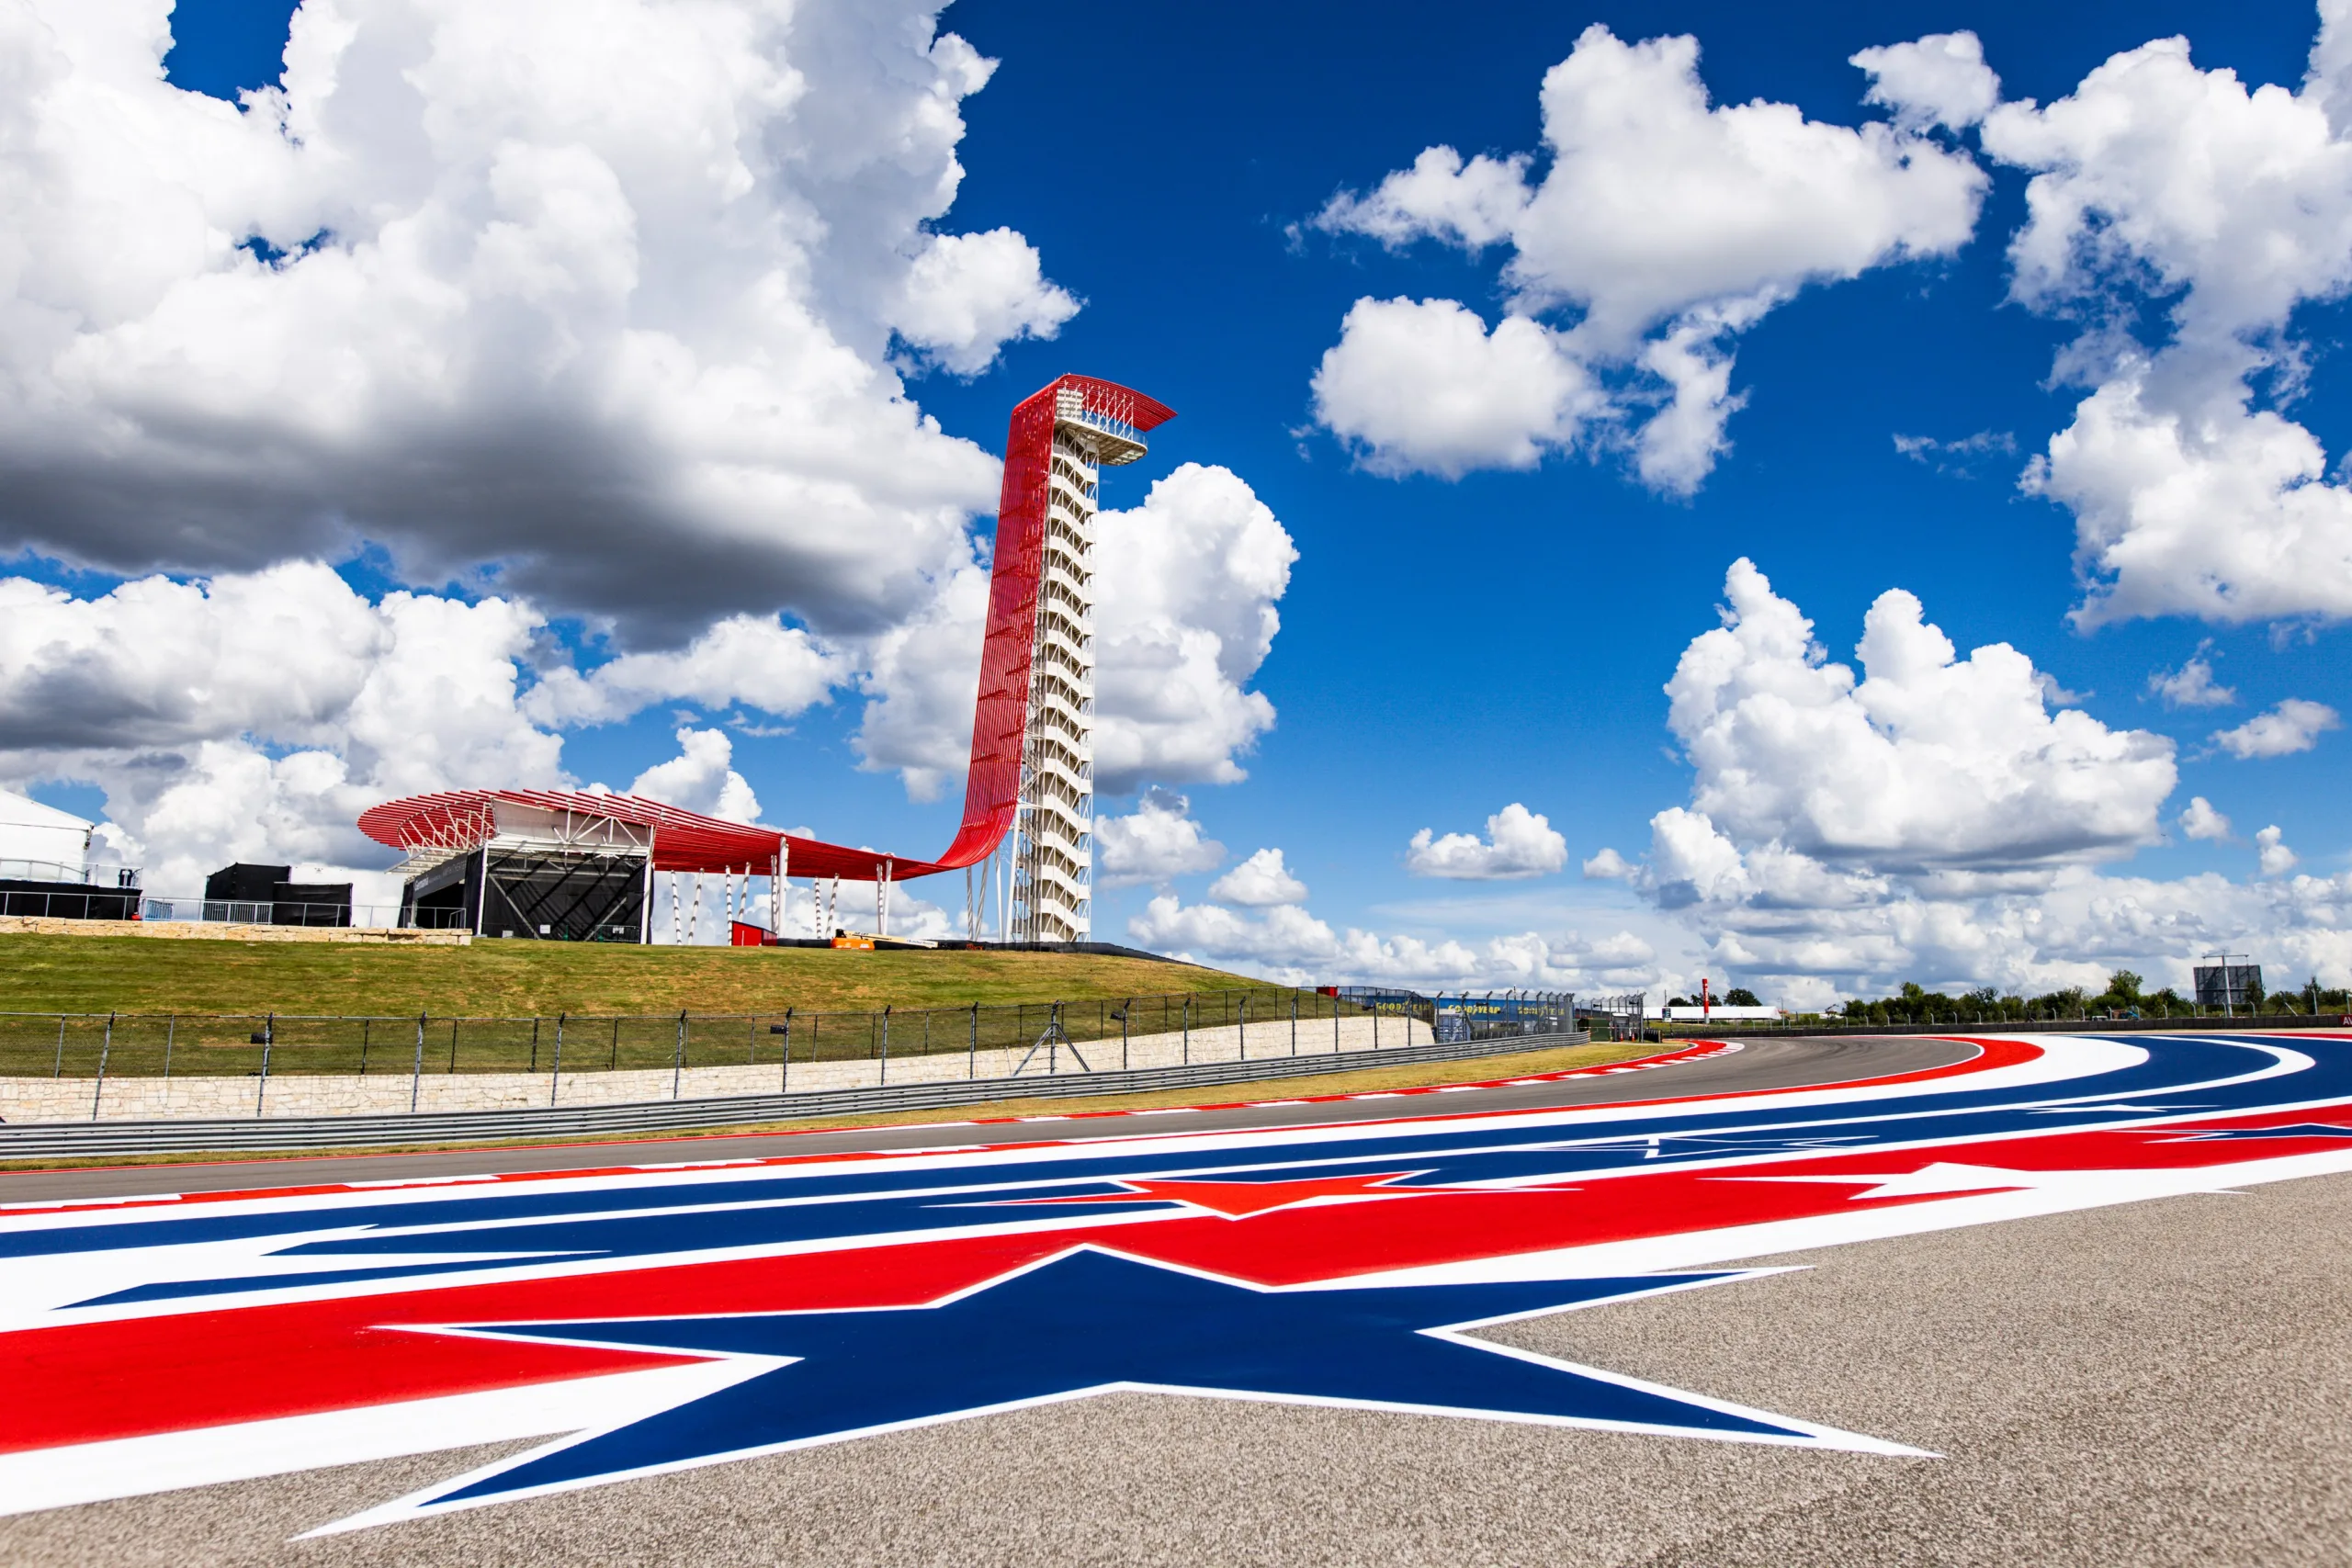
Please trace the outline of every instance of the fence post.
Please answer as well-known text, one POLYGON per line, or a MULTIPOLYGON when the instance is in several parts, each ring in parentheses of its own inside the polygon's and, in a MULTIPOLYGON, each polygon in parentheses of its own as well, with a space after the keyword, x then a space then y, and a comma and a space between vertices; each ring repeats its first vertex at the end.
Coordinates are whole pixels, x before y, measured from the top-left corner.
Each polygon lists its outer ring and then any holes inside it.
POLYGON ((526 1071, 536 1074, 537 1059, 540 1032, 540 1018, 535 1013, 533 1019, 533 1032, 531 1038, 529 1066, 526 1071))
POLYGON ((176 1015, 171 1015, 167 1021, 166 1048, 164 1059, 164 1079, 168 1083, 174 1042, 175 1034, 176 1015))
POLYGON ((560 1011, 555 1037, 550 1086, 550 1107, 555 1106, 558 1100, 560 1071, 560 1062, 564 1026, 566 1015, 560 1011))
POLYGON ((1335 996, 1331 998, 1333 1006, 1334 1039, 1333 1050, 1335 1055, 1340 1054, 1341 1049, 1341 1033, 1339 998, 1335 996))
POLYGON ((62 1013, 59 1016, 59 1024, 55 1060, 52 1074, 53 1078, 62 1077, 62 1051, 67 1026, 68 1015, 62 1013))
POLYGON ((794 1013, 794 1009, 788 1006, 785 1016, 782 1055, 779 1082, 779 1093, 788 1092, 788 1074, 791 1040, 791 1025, 794 1013))
POLYGON ((1189 1023, 1193 999, 1190 993, 1186 993, 1183 999, 1182 1020, 1182 1062, 1189 1066, 1189 1023))
POLYGON ((887 1004, 882 1010, 880 1023, 879 1083, 887 1086, 891 1005, 887 1004))
POLYGON ((1247 1017, 1248 997, 1246 993, 1239 998, 1238 1033, 1238 1060, 1247 1062, 1247 1017))
POLYGON ((1290 1055, 1295 1057, 1297 1054, 1298 996, 1295 989, 1290 999, 1290 1055))
POLYGON ((979 1004, 976 1002, 972 1004, 969 1040, 967 1050, 967 1079, 977 1079, 977 1049, 979 1004))
POLYGON ((686 1043, 687 1014, 685 1010, 681 1010, 676 1027, 676 1040, 673 1056, 673 1097, 674 1102, 680 1096, 683 1069, 686 1043))
POLYGON ((363 1018, 363 1032, 362 1050, 359 1066, 359 1076, 366 1076, 370 1034, 372 1024, 372 1018, 363 1018))
POLYGON ((100 1100, 103 1092, 113 1031, 117 1015, 110 1011, 107 1026, 98 1066, 90 1120, 95 1122, 98 1119, 100 1100))
POLYGON ((256 1095, 256 1119, 263 1115, 271 1054, 274 1043, 274 1012, 266 1018, 264 1035, 264 1051, 256 1095))
POLYGON ((1129 1068, 1129 1021, 1128 1015, 1132 1003, 1132 998, 1123 998, 1119 1017, 1122 1023, 1122 1071, 1129 1068))
POLYGON ((415 1039, 415 1053, 413 1066, 413 1078, 411 1113, 414 1113, 418 1108, 421 1087, 422 1056, 424 1046, 427 1020, 427 1015, 422 1011, 418 1017, 415 1039))

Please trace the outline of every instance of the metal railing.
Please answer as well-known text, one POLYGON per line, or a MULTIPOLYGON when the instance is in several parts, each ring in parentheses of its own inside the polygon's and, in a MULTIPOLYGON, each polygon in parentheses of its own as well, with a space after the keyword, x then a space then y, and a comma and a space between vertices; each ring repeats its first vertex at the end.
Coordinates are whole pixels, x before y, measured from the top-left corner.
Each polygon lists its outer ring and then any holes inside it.
MULTIPOLYGON (((1180 1064, 1192 1060, 1191 1042, 1216 1040, 1223 1053, 1269 1056, 1342 1049, 1345 1020, 1370 1020, 1369 1043, 1404 1043, 1407 1016, 1428 1027, 1435 1021, 1430 998, 1377 1007, 1310 990, 1263 987, 1023 1003, 868 1010, 779 1009, 761 1011, 513 1016, 82 1013, 0 1013, 0 1077, 152 1077, 266 1075, 425 1075, 616 1071, 864 1061, 987 1052, 1078 1049, 1091 1070, 1129 1066, 1127 1044, 1145 1036, 1175 1044, 1180 1064), (1389 1019, 1398 1020, 1392 1041, 1378 1038, 1389 1019)), ((1466 1023, 1448 1039, 1475 1040, 1532 1032, 1515 1018, 1466 1023)))
POLYGON ((1988 1033, 2075 1032, 2214 1032, 2352 1026, 2352 1015, 2335 1013, 2277 1012, 2222 1014, 2187 1012, 2142 1016, 2053 1015, 2005 1016, 1996 1011, 1962 1011, 1910 1021, 1898 1019, 1879 1022, 1834 1016, 1802 1016, 1771 1021, 1652 1021, 1647 1031, 1655 1038, 1727 1038, 1750 1035, 1803 1036, 1945 1034, 1982 1031, 1988 1033))
POLYGON ((154 895, 133 886, 113 888, 94 882, 85 891, 0 889, 0 915, 71 919, 133 919, 147 922, 217 923, 380 929, 464 929, 463 910, 428 908, 403 909, 402 906, 333 902, 232 900, 154 895))
POLYGON ((0 1158, 140 1155, 170 1152, 310 1149, 686 1131, 814 1116, 950 1108, 1008 1099, 1128 1093, 1307 1076, 1370 1067, 1459 1059, 1485 1054, 1532 1052, 1585 1043, 1583 1035, 1521 1035, 1496 1043, 1423 1043, 1389 1049, 1096 1072, 1076 1084, 1071 1077, 951 1081, 683 1100, 414 1114, 314 1116, 257 1120, 156 1121, 0 1126, 0 1158))
POLYGON ((13 880, 75 884, 93 887, 138 888, 140 874, 139 869, 108 864, 71 863, 42 860, 0 857, 0 880, 13 880))

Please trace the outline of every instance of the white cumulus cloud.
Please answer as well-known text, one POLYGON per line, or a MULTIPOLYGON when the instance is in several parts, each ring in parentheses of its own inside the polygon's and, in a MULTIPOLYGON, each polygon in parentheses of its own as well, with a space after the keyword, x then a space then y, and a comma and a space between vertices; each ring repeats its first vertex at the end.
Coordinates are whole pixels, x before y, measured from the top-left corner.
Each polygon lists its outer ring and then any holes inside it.
POLYGON ((151 576, 86 599, 22 579, 0 580, 0 778, 19 784, 62 778, 97 784, 132 863, 145 860, 150 888, 175 896, 200 887, 202 875, 232 860, 365 864, 382 853, 356 831, 358 813, 388 796, 461 784, 493 785, 560 783, 560 739, 532 725, 517 698, 543 623, 528 605, 495 597, 474 602, 396 592, 371 604, 325 565, 301 561, 192 583, 151 576))
POLYGON ((1654 947, 1628 931, 1592 940, 1574 931, 1549 934, 1529 931, 1493 937, 1476 945, 1457 939, 1381 933, 1353 927, 1340 931, 1297 905, 1278 904, 1253 917, 1211 903, 1186 905, 1173 894, 1162 894, 1128 922, 1128 936, 1143 945, 1197 961, 1214 962, 1288 984, 1348 982, 1403 985, 1427 991, 1526 989, 1609 992, 1637 990, 1657 984, 1661 974, 1654 947))
POLYGON ((2271 878, 2285 876, 2299 864, 2299 856, 2283 842, 2283 830, 2276 824, 2259 829, 2256 835, 2259 872, 2262 876, 2271 878))
POLYGON ((2341 728, 2340 715, 2329 705, 2304 699, 2289 698, 2235 728, 2215 732, 2211 740, 2242 761, 2295 754, 2313 749, 2321 733, 2341 728))
POLYGON ((731 765, 731 740, 722 730, 683 728, 675 731, 681 755, 641 772, 628 787, 631 794, 734 821, 757 822, 761 806, 748 783, 731 765))
POLYGON ((789 611, 823 630, 855 630, 905 612, 964 551, 966 520, 992 498, 994 461, 924 420, 884 360, 893 335, 959 369, 983 365, 1004 336, 1051 329, 1069 301, 1028 274, 1035 259, 1019 235, 934 233, 960 183, 961 103, 993 69, 919 0, 833 8, 729 0, 691 7, 605 0, 591 20, 560 7, 432 0, 312 0, 294 13, 283 82, 232 106, 168 85, 157 63, 172 39, 147 7, 32 0, 0 37, 12 90, 0 157, 17 253, 0 282, 0 542, 120 571, 242 570, 373 539, 414 580, 439 581, 493 567, 511 592, 672 638, 723 614, 789 611))
POLYGON ((1982 121, 1999 100, 1999 79, 1985 63, 1980 40, 1971 32, 1928 35, 1912 42, 1866 49, 1852 56, 1849 62, 1870 74, 1871 84, 1864 101, 1893 110, 1898 126, 1912 130, 1933 125, 1959 131, 1982 121))
POLYGON ((1188 816, 1190 802, 1182 795, 1157 788, 1146 792, 1131 815, 1098 817, 1093 829, 1098 886, 1106 888, 1165 883, 1176 876, 1214 871, 1227 854, 1224 844, 1206 837, 1200 823, 1188 816))
POLYGON ((1417 830, 1408 847, 1405 862, 1408 873, 1418 876, 1471 880, 1513 879, 1544 875, 1563 869, 1568 854, 1565 837, 1551 827, 1544 815, 1531 812, 1523 804, 1513 802, 1486 819, 1487 838, 1459 831, 1434 838, 1432 829, 1417 830))
POLYGON ((2217 682, 2211 661, 2199 655, 2188 660, 2178 671, 2159 671, 2150 674, 2147 689, 2169 708, 2227 706, 2237 701, 2235 689, 2217 682))
POLYGON ((1826 659, 1808 621, 1744 558, 1726 574, 1724 624, 1690 643, 1668 686, 1670 727, 1697 771, 1692 805, 1743 843, 1776 843, 1817 859, 1923 867, 2003 869, 2117 855, 2158 837, 2157 812, 2177 778, 2171 742, 2150 732, 2112 729, 2077 709, 2050 709, 2044 683, 2028 658, 2004 643, 1979 648, 1963 660, 1910 592, 1890 589, 1870 607, 1857 650, 1862 672, 1826 659))
POLYGON ((2095 329, 2062 358, 2062 368, 2095 389, 2026 473, 2026 487, 2072 510, 2087 594, 2075 615, 2082 625, 2178 614, 2221 622, 2352 615, 2352 491, 2328 479, 2328 457, 2314 434, 2280 412, 2308 379, 2308 355, 2291 329, 2300 305, 2339 298, 2352 283, 2352 144, 2344 14, 2328 6, 2302 89, 2247 85, 2227 69, 2199 70, 2183 38, 2161 39, 2111 57, 2055 103, 2007 103, 1987 116, 1981 139, 1993 157, 2030 171, 2027 222, 2011 243, 2014 296, 2030 307, 2087 318, 2095 329), (2114 325, 2138 311, 2156 324, 2141 337, 2114 325))
POLYGON ((1333 432, 1356 447, 1366 468, 1387 476, 1428 471, 1452 479, 1477 468, 1529 468, 1573 439, 1582 421, 1599 406, 1600 395, 1583 367, 1562 351, 1554 331, 1524 316, 1505 316, 1490 332, 1477 314, 1457 301, 1363 299, 1350 308, 1339 344, 1327 352, 1311 381, 1317 416, 1333 432))
MULTIPOLYGON (((2159 837, 2160 812, 2176 779, 2171 744, 2143 732, 2109 729, 2079 711, 2048 709, 2040 674, 2015 651, 1996 645, 1961 660, 1905 592, 1883 594, 1866 617, 1859 678, 1815 646, 1811 625, 1744 561, 1732 570, 1724 626, 1692 640, 1669 686, 1669 724, 1693 763, 1692 803, 1659 810, 1631 882, 1702 942, 1704 965, 1776 998, 1817 1005, 1840 996, 1880 995, 1908 979, 1951 992, 1987 984, 2029 995, 2075 985, 2098 990, 2119 966, 2185 990, 2196 954, 2225 946, 2338 986, 2352 980, 2352 876, 2303 876, 2278 826, 2256 835, 2260 877, 2242 883, 2211 873, 2167 880, 2122 874, 2102 863, 2159 837)), ((2173 818, 2190 840, 2226 840, 2230 821, 2201 795, 2173 818)))
POLYGON ((1098 791, 1126 794, 1147 783, 1233 782, 1246 776, 1237 759, 1274 726, 1274 706, 1249 685, 1271 651, 1296 551, 1289 534, 1247 483, 1223 467, 1187 463, 1154 483, 1139 507, 1097 514, 1095 773, 1098 791))
POLYGON ((1004 343, 1022 337, 1051 338, 1080 307, 1068 293, 1044 279, 1040 254, 1012 229, 1001 228, 982 233, 933 235, 908 270, 902 299, 889 319, 902 339, 952 372, 971 377, 991 366, 1004 343))
POLYGON ((1308 887, 1286 868, 1281 849, 1270 847, 1257 851, 1212 884, 1207 891, 1210 899, 1254 908, 1303 904, 1308 896, 1308 887))
MULTIPOLYGON (((166 6, 26 0, 0 15, 0 555, 22 551, 127 582, 83 595, 17 579, 0 585, 0 774, 97 784, 127 840, 171 878, 223 860, 371 856, 350 819, 385 795, 455 784, 565 784, 560 732, 673 703, 788 717, 846 691, 865 699, 858 754, 929 798, 963 769, 988 577, 974 524, 997 500, 999 461, 921 411, 907 376, 985 369, 1007 341, 1053 334, 1078 307, 1021 233, 954 230, 964 103, 995 66, 936 21, 936 0, 729 0, 469 6, 454 0, 307 0, 293 12, 282 82, 232 105, 169 85, 159 63, 174 41, 166 6), (356 558, 406 589, 362 596, 325 564, 356 558)), ((1132 773, 1226 779, 1273 712, 1248 685, 1273 637, 1291 543, 1238 479, 1182 477, 1138 533, 1203 531, 1146 550, 1134 638, 1104 635, 1106 671, 1141 662, 1165 676, 1105 692, 1104 728, 1132 773)))
POLYGON ((1898 121, 1849 128, 1807 119, 1790 104, 1711 105, 1689 36, 1625 43, 1596 23, 1542 83, 1543 156, 1473 157, 1437 145, 1366 193, 1341 192, 1314 220, 1322 230, 1365 234, 1393 248, 1427 237, 1475 252, 1504 244, 1509 311, 1493 332, 1455 301, 1359 300, 1314 378, 1317 416, 1376 471, 1456 474, 1479 467, 1526 467, 1584 438, 1613 443, 1627 426, 1635 468, 1654 489, 1683 495, 1696 489, 1725 446, 1724 423, 1744 400, 1729 388, 1734 338, 1808 284, 1837 281, 1907 258, 1951 254, 1971 234, 1986 180, 1971 157, 1919 133, 1924 122, 1965 113, 1967 35, 1948 35, 1863 58, 1876 100, 1896 106, 1898 121), (1570 319, 1556 330, 1535 320, 1549 313, 1570 319))
POLYGON ((2177 821, 2182 830, 2188 839, 2219 841, 2227 840, 2231 832, 2230 819, 2217 809, 2203 795, 2192 796, 2188 805, 2179 815, 2177 821))
POLYGON ((1600 880, 1630 880, 1635 874, 1637 868, 1612 847, 1605 847, 1581 863, 1581 872, 1586 878, 1600 880))

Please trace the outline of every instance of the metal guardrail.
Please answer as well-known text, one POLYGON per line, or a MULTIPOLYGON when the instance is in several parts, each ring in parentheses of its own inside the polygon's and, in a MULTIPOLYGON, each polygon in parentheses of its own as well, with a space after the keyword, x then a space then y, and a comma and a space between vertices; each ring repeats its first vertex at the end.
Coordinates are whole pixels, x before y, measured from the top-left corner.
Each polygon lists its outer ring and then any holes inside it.
POLYGON ((1756 1037, 1856 1037, 1933 1034, 1951 1035, 2064 1032, 2122 1033, 2168 1032, 2244 1032, 2352 1026, 2352 1016, 2329 1012, 2317 1014, 2211 1015, 2111 1019, 2055 1019, 2022 1020, 1949 1018, 1881 1024, 1847 1024, 1835 1018, 1782 1023, 1770 1022, 1675 1021, 1649 1024, 1650 1037, 1663 1039, 1739 1039, 1756 1037))
POLYGON ((1012 1099, 1093 1096, 1262 1080, 1534 1051, 1588 1043, 1584 1033, 1557 1033, 1388 1047, 1385 1049, 1014 1078, 946 1080, 876 1088, 519 1111, 233 1120, 0 1125, 0 1159, 410 1145, 707 1129, 820 1116, 955 1107, 1012 1099))
MULTIPOLYGON (((1427 998, 1373 1007, 1309 991, 1264 987, 955 1007, 608 1014, 572 1013, 537 1016, 53 1013, 0 1012, 0 1077, 113 1079, 187 1077, 298 1077, 343 1074, 424 1077, 560 1070, 570 1078, 604 1071, 865 1061, 1030 1049, 1051 1029, 1065 1040, 1121 1049, 1131 1035, 1189 1040, 1193 1034, 1243 1030, 1246 1038, 1306 1041, 1327 1029, 1337 1050, 1339 1023, 1351 1020, 1395 1021, 1401 1015, 1430 1027, 1435 1016, 1427 998)), ((1481 1036, 1544 1032, 1505 1021, 1486 1022, 1468 1032, 1481 1036)))

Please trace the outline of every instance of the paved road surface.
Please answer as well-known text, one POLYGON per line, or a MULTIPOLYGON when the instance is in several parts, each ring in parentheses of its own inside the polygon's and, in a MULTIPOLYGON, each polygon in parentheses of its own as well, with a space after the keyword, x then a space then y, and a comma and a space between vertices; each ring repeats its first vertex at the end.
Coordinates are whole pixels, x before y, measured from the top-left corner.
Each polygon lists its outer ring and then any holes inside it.
MULTIPOLYGON (((1476 1338, 1876 1442, 1770 1444, 1306 1404, 1127 1392, 1048 1404, 303 1540, 312 1530, 544 1444, 530 1438, 0 1517, 0 1562, 17 1565, 641 1565, 1195 1564, 1745 1568, 1759 1564, 2340 1567, 2352 1551, 2352 1039, 2199 1043, 2054 1043, 2081 1081, 2033 1081, 2030 1049, 1882 1106, 1897 1119, 1870 1137, 1804 1110, 1727 1165, 1727 1120, 1700 1125, 1676 1107, 1609 1117, 1657 1141, 1514 1197, 1424 1197, 1173 1220, 1121 1233, 1147 1250, 1194 1235, 1228 1255, 1250 1235, 1287 1238, 1258 1258, 1266 1279, 1322 1279, 1304 1253, 1357 1245, 1441 1257, 1448 1227, 1544 1215, 1607 1269, 1717 1268, 1741 1253, 1639 1254, 1642 1236, 1814 1237, 1747 1260, 1784 1270, 1480 1327, 1476 1338), (2281 1077, 2274 1046, 2300 1052, 2306 1067, 2281 1077)), ((1967 1050, 1932 1042, 1773 1043, 1735 1058, 1620 1079, 1454 1097, 1481 1108, 1626 1099, 1811 1084, 1960 1062, 1967 1050)), ((941 1146, 936 1127, 727 1141, 728 1154, 941 1146)), ((401 1174, 481 1173, 490 1159, 579 1160, 576 1149, 401 1157, 401 1174)), ((1426 1100, 1272 1108, 1285 1125, 1423 1110, 1426 1100)), ((1137 1123, 1109 1119, 987 1129, 989 1137, 1116 1139, 1137 1123)), ((382 1179, 392 1160, 303 1161, 300 1180, 382 1179)), ((1472 1180, 1501 1145, 1484 1130, 1430 1179, 1472 1180)), ((1281 1146, 1319 1150, 1317 1176, 1354 1145, 1325 1130, 1281 1146)), ((1529 1122, 1550 1158, 1593 1123, 1529 1122)), ((1265 1126, 1255 1111, 1168 1119, 1186 1128, 1265 1126)), ((203 1169, 229 1184, 289 1169, 276 1164, 203 1169)), ((696 1145, 628 1145, 647 1159, 694 1157, 696 1145)), ((994 1353, 1017 1359, 1038 1349, 1016 1331, 994 1353)))
MULTIPOLYGON (((80 1198, 123 1197, 158 1191, 203 1192, 274 1186, 569 1169, 706 1159, 933 1148, 951 1145, 1134 1136, 1139 1123, 1126 1117, 1045 1118, 975 1128, 961 1122, 910 1124, 815 1133, 729 1134, 408 1154, 197 1163, 0 1174, 0 1205, 80 1198)), ((1940 1038, 1869 1037, 1753 1041, 1737 1054, 1661 1067, 1637 1077, 1591 1078, 1481 1090, 1480 1110, 1521 1110, 1782 1089, 1917 1070, 1964 1059, 1973 1048, 1940 1038)), ((1427 1109, 1410 1102, 1374 1100, 1224 1109, 1170 1116, 1155 1132, 1331 1125, 1427 1109)))

